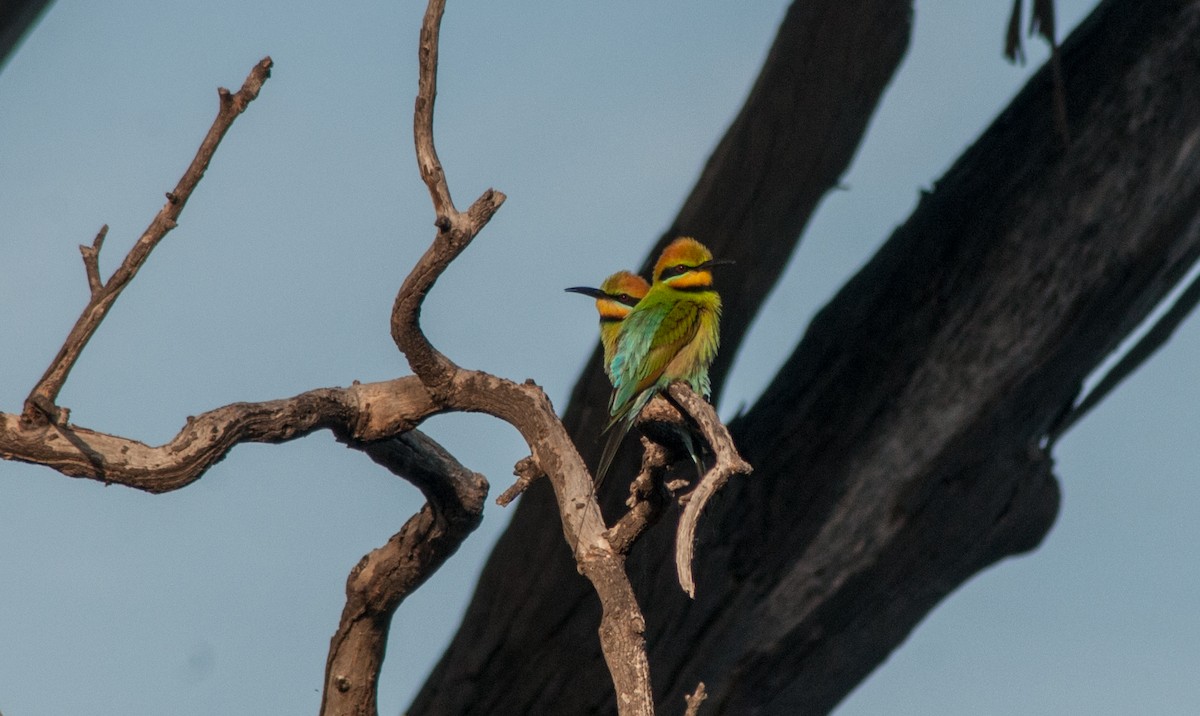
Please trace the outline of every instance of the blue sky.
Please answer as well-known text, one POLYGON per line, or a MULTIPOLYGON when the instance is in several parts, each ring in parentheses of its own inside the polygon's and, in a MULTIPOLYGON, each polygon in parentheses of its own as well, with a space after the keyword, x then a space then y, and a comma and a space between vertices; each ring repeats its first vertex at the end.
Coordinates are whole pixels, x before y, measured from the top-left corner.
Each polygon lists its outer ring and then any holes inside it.
MULTIPOLYGON (((259 100, 237 121, 183 215, 89 345, 60 398, 78 424, 156 444, 171 438, 187 416, 238 400, 266 400, 317 387, 390 378, 408 372, 387 331, 394 291, 432 236, 432 210, 413 161, 411 134, 419 3, 366 2, 340 7, 258 1, 81 3, 58 0, 0 75, 0 410, 17 411, 87 300, 77 247, 109 223, 101 270, 111 272, 174 185, 215 114, 217 85, 237 88, 255 61, 270 53, 277 65, 259 100)), ((6 715, 316 712, 327 645, 340 613, 345 575, 363 553, 384 542, 421 503, 417 491, 322 433, 285 446, 241 446, 192 487, 161 497, 64 477, 45 468, 0 462, 0 710, 6 715)), ((786 3, 663 2, 501 4, 451 2, 444 22, 437 122, 438 148, 460 206, 491 185, 510 198, 480 238, 440 281, 425 306, 424 325, 437 346, 461 364, 542 384, 560 408, 596 337, 591 306, 562 290, 636 264, 672 217, 749 88, 786 3)), ((1200 400, 1195 374, 1200 328, 1192 319, 1166 349, 1061 442, 1055 457, 1065 496, 1059 521, 1038 552, 996 565, 954 593, 839 709, 839 714, 1184 714, 1200 702, 1200 618, 1195 615, 1196 567, 1200 400)), ((725 416, 755 399, 814 313, 910 211, 918 197, 1000 110, 1047 53, 1034 42, 1028 68, 1014 68, 999 58, 1008 2, 919 2, 913 44, 844 183, 850 190, 828 196, 738 358, 720 409, 725 416)), ((490 503, 482 526, 450 563, 402 606, 395 619, 380 691, 382 714, 402 710, 457 624, 477 571, 509 515, 490 503)), ((524 448, 512 429, 482 416, 446 416, 427 422, 426 430, 501 491, 524 448)), ((1071 28, 1095 3, 1059 0, 1060 25, 1071 28)))

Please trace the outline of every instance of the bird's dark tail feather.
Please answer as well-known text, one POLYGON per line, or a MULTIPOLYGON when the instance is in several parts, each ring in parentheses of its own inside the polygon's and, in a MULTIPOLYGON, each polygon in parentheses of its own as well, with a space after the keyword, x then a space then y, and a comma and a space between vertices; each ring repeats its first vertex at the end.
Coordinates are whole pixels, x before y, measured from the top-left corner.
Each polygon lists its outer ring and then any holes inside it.
POLYGON ((609 434, 594 477, 594 484, 597 491, 601 485, 624 438, 634 423, 640 410, 635 412, 631 410, 615 421, 610 423, 606 430, 609 434))
POLYGON ((705 474, 704 465, 697 443, 690 432, 685 428, 681 428, 678 432, 680 439, 696 467, 698 479, 702 480, 705 474))

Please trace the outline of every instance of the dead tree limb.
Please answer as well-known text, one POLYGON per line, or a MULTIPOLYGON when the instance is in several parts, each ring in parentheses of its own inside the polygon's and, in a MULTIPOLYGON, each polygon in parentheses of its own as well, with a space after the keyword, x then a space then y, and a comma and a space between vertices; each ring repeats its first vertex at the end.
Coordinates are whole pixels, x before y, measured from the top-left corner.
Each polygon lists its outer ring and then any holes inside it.
POLYGON ((740 455, 726 427, 722 424, 713 407, 681 381, 671 385, 666 393, 651 400, 639 415, 636 426, 643 434, 643 453, 641 470, 630 487, 630 495, 625 504, 631 509, 610 531, 623 547, 619 551, 627 554, 630 546, 661 515, 664 506, 658 503, 662 491, 678 492, 674 484, 688 485, 693 480, 681 479, 665 484, 667 470, 675 463, 686 461, 691 465, 690 447, 681 439, 680 435, 696 433, 701 440, 695 445, 706 444, 713 455, 714 463, 686 493, 679 496, 680 504, 685 505, 676 528, 676 568, 681 588, 692 598, 695 593, 692 569, 695 537, 700 515, 708 503, 734 475, 749 475, 753 469, 740 455))
POLYGON ((1044 67, 937 184, 882 249, 812 322, 803 340, 758 403, 730 429, 760 473, 777 479, 752 481, 757 493, 747 496, 761 529, 731 545, 731 554, 760 555, 762 574, 779 574, 754 598, 740 589, 743 604, 708 626, 714 655, 722 638, 772 608, 769 620, 736 637, 744 649, 733 675, 720 686, 706 678, 712 700, 732 714, 755 708, 803 713, 826 712, 875 667, 941 599, 980 569, 1038 545, 1058 513, 1059 488, 1043 441, 1058 417, 1072 405, 1084 379, 1178 283, 1200 253, 1200 2, 1108 0, 1063 42, 1061 57, 1073 142, 1064 152, 1054 127, 1052 71, 1044 67))
MULTIPOLYGON (((907 46, 911 24, 911 0, 822 0, 794 3, 788 11, 748 100, 711 157, 680 213, 646 257, 649 265, 667 242, 681 234, 697 236, 719 256, 737 261, 721 274, 719 289, 723 298, 722 349, 710 373, 716 396, 752 318, 779 276, 819 198, 836 185, 850 161, 878 101, 907 46)), ((514 578, 514 564, 568 564, 569 554, 550 533, 542 515, 555 504, 553 493, 537 482, 525 494, 480 579, 477 595, 469 607, 462 628, 412 705, 412 713, 598 713, 612 710, 613 704, 591 624, 597 615, 586 588, 568 575, 535 583, 514 578), (535 604, 540 623, 557 625, 553 635, 520 618, 515 605, 535 604), (521 623, 519 634, 509 627, 521 623)), ((605 406, 611 388, 596 350, 576 385, 563 420, 590 462, 600 457, 595 437, 607 422, 605 406)), ((651 529, 642 537, 630 567, 636 575, 651 570, 671 578, 669 586, 643 577, 638 596, 658 609, 687 611, 670 561, 659 563, 659 556, 674 559, 675 534, 651 529)), ((651 613, 648 625, 651 651, 687 650, 669 631, 654 626, 664 616, 651 613)), ((662 685, 675 683, 674 656, 660 659, 655 692, 668 711, 676 709, 682 697, 664 697, 662 685)), ((637 469, 635 449, 620 452, 612 471, 634 474, 637 469)), ((606 508, 617 509, 626 495, 614 486, 601 495, 606 508)), ((721 592, 701 581, 697 605, 720 599, 721 592)), ((764 479, 759 468, 754 481, 764 479)))
POLYGON ((351 445, 369 455, 373 460, 419 487, 428 501, 385 545, 364 556, 347 578, 347 600, 337 632, 332 638, 327 663, 321 715, 376 715, 377 687, 392 617, 402 600, 420 585, 450 557, 480 523, 489 485, 482 475, 468 471, 434 441, 414 430, 392 439, 351 445))
POLYGON ((388 438, 415 427, 420 421, 438 411, 424 386, 414 377, 384 382, 314 390, 289 398, 258 403, 235 403, 189 418, 178 434, 168 443, 154 448, 138 441, 69 424, 29 425, 19 415, 0 413, 0 458, 48 466, 62 474, 118 484, 156 494, 180 489, 197 480, 237 444, 249 442, 279 443, 303 437, 321 429, 330 429, 340 438, 362 442, 388 438))
POLYGON ((429 190, 435 211, 436 238, 401 286, 394 305, 391 322, 393 339, 438 404, 448 409, 488 413, 515 426, 527 443, 533 460, 555 490, 564 538, 573 549, 579 571, 589 579, 601 601, 600 642, 616 693, 620 714, 653 714, 653 702, 643 631, 645 622, 625 571, 624 558, 609 544, 607 529, 594 495, 590 473, 542 390, 530 381, 520 385, 482 372, 461 369, 435 349, 419 328, 420 303, 443 271, 472 241, 503 202, 504 195, 489 188, 464 214, 455 208, 434 142, 433 121, 440 25, 445 0, 430 0, 422 26, 419 53, 420 79, 414 114, 414 138, 419 171, 429 190))
POLYGON ((663 482, 667 470, 670 466, 670 452, 661 445, 643 436, 643 453, 642 468, 629 487, 630 495, 625 504, 630 510, 609 529, 609 539, 615 550, 627 556, 633 545, 643 533, 659 519, 665 510, 666 500, 663 482))
MULTIPOLYGON (((682 597, 669 570, 675 546, 658 531, 647 532, 631 565, 641 598, 654 605, 647 628, 657 698, 670 709, 703 679, 712 713, 825 714, 875 667, 943 597, 985 566, 1038 545, 1057 514, 1058 487, 1042 442, 1058 416, 1069 410, 1084 378, 1181 279, 1200 254, 1200 21, 1200 2, 1107 0, 1062 45, 1060 56, 1072 141, 1065 150, 1054 125, 1052 73, 1045 67, 923 200, 910 218, 813 321, 803 340, 756 405, 729 427, 742 453, 755 467, 755 479, 732 481, 709 511, 695 602, 682 597)), ((547 707, 541 692, 573 694, 570 712, 601 712, 610 707, 597 650, 580 653, 591 612, 578 585, 566 579, 527 584, 506 577, 513 564, 555 559, 536 519, 548 496, 534 484, 484 570, 479 589, 491 604, 471 603, 461 630, 414 703, 413 712, 517 714, 547 707), (509 603, 556 626, 553 635, 521 621, 509 603), (514 669, 504 655, 531 651, 539 657, 514 669)), ((685 214, 704 208, 709 220, 676 225, 711 244, 710 236, 734 236, 741 281, 722 297, 748 316, 758 307, 751 276, 775 270, 808 213, 794 208, 813 188, 810 175, 742 167, 739 154, 717 151, 693 194, 712 198, 713 172, 729 179, 730 198, 685 204, 685 214)), ((878 3, 796 2, 779 34, 832 48, 771 55, 761 77, 821 73, 866 97, 877 97, 854 82, 864 67, 892 70, 895 33, 907 37, 903 24, 875 25, 887 13, 878 3), (849 16, 841 26, 827 18, 840 11, 849 16)), ((831 118, 871 102, 836 94, 755 106, 753 94, 745 109, 780 147, 858 142, 848 123, 795 137, 790 107, 816 105, 831 118)), ((592 434, 607 392, 596 363, 577 385, 565 421, 580 435, 592 434)), ((724 330, 721 360, 731 360, 737 336, 724 330)))
POLYGON ((122 290, 133 278, 157 245, 177 224, 177 220, 192 192, 203 176, 220 142, 235 120, 258 95, 265 80, 270 76, 271 58, 267 56, 254 67, 237 93, 231 93, 223 87, 218 89, 219 103, 218 113, 192 161, 174 189, 166 194, 167 201, 106 283, 101 283, 98 266, 98 255, 108 227, 101 229, 91 247, 81 247, 91 296, 88 303, 57 354, 26 400, 22 417, 27 423, 66 422, 55 406, 55 401, 71 369, 122 290))
POLYGON ((687 502, 679 521, 676 534, 675 564, 680 585, 688 596, 694 598, 695 588, 692 572, 695 538, 700 515, 712 497, 718 493, 733 475, 749 475, 753 468, 740 455, 727 429, 720 421, 712 407, 683 384, 675 383, 669 389, 669 398, 681 407, 696 423, 715 455, 715 463, 707 472, 696 487, 687 494, 687 502))
POLYGON ((685 697, 686 707, 685 712, 685 716, 698 716, 701 705, 707 698, 704 682, 700 682, 693 693, 685 697))
POLYGON ((384 382, 313 390, 290 398, 258 403, 234 403, 189 419, 173 440, 159 447, 73 425, 54 401, 68 373, 115 300, 175 222, 229 126, 256 96, 272 65, 269 57, 257 65, 238 94, 220 90, 221 110, 186 173, 152 223, 107 283, 100 278, 98 259, 108 228, 102 228, 91 245, 81 248, 91 299, 48 370, 31 393, 22 415, 0 413, 0 458, 45 465, 65 474, 157 493, 180 489, 197 480, 236 445, 245 442, 281 443, 327 428, 349 446, 365 452, 384 467, 416 484, 429 501, 387 544, 364 557, 348 578, 346 607, 329 651, 322 714, 374 714, 379 671, 392 615, 404 597, 428 578, 457 548, 479 522, 487 492, 486 480, 462 467, 438 445, 414 429, 423 419, 443 409, 417 376, 384 382))

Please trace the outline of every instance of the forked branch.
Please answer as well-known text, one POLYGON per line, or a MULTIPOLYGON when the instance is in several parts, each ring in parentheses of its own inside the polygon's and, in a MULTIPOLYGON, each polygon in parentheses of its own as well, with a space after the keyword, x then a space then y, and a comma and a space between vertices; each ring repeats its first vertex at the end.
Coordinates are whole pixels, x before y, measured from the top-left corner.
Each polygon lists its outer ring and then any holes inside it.
POLYGON ((392 315, 391 330, 394 340, 414 371, 436 396, 444 392, 457 366, 430 344, 419 327, 419 311, 425 296, 446 267, 465 249, 504 202, 506 195, 490 188, 464 213, 460 213, 453 204, 444 170, 438 157, 433 137, 433 117, 436 92, 440 25, 445 2, 429 2, 420 33, 418 95, 415 102, 413 131, 416 155, 420 174, 430 193, 436 216, 437 237, 409 274, 397 296, 392 315))
MULTIPOLYGON (((748 475, 753 469, 740 455, 728 431, 710 404, 695 393, 685 383, 677 382, 671 385, 665 395, 653 399, 640 414, 637 425, 645 435, 642 468, 638 480, 643 481, 651 470, 656 476, 655 482, 661 485, 667 466, 687 455, 689 448, 679 437, 697 428, 714 455, 714 463, 691 490, 679 498, 684 507, 677 527, 675 556, 679 584, 687 595, 694 598, 695 587, 692 572, 695 535, 700 515, 711 498, 736 474, 748 475)), ((631 512, 621 522, 636 520, 635 513, 651 514, 647 505, 636 505, 636 491, 630 502, 631 512)), ((681 479, 665 485, 673 492, 690 481, 681 479)), ((640 489, 644 492, 648 487, 643 484, 640 489)))
POLYGON ((118 484, 156 494, 180 489, 194 482, 240 442, 279 443, 303 437, 321 429, 329 429, 343 439, 363 442, 390 437, 415 427, 421 420, 438 411, 425 388, 416 378, 408 377, 385 382, 312 390, 290 398, 256 403, 234 403, 187 419, 186 424, 171 441, 156 448, 134 440, 68 424, 31 425, 16 415, 0 413, 0 458, 45 465, 65 475, 118 484))
POLYGON ((424 17, 419 50, 420 80, 414 112, 414 139, 419 170, 433 200, 437 233, 432 243, 400 288, 393 309, 391 325, 393 339, 440 408, 490 414, 516 427, 530 447, 532 462, 549 478, 557 498, 565 540, 573 547, 580 571, 591 581, 604 607, 599 638, 617 693, 617 703, 620 714, 653 714, 653 704, 643 632, 645 623, 624 569, 624 558, 611 545, 586 466, 542 390, 530 381, 520 385, 479 371, 463 370, 434 348, 422 332, 419 325, 420 306, 439 275, 470 243, 504 201, 504 195, 489 188, 464 214, 455 209, 434 143, 433 120, 440 25, 444 10, 444 0, 430 0, 424 17))
MULTIPOLYGON (((391 319, 392 336, 416 375, 387 382, 314 390, 281 400, 231 404, 189 419, 173 440, 158 447, 72 425, 55 401, 70 371, 116 299, 175 223, 226 131, 258 93, 272 66, 269 57, 257 64, 237 94, 220 89, 220 110, 195 157, 160 211, 107 282, 102 278, 98 260, 108 229, 102 228, 90 246, 80 246, 91 298, 59 352, 28 397, 21 416, 0 413, 0 458, 46 465, 62 473, 159 493, 190 485, 239 442, 286 442, 322 429, 420 487, 428 502, 388 543, 364 557, 347 580, 347 602, 328 656, 322 714, 374 714, 378 677, 392 614, 403 599, 445 561, 479 522, 488 484, 415 429, 426 417, 449 410, 487 413, 513 425, 530 445, 530 456, 519 469, 524 484, 543 473, 554 487, 565 540, 572 546, 580 572, 590 580, 603 607, 599 638, 616 689, 619 714, 647 716, 654 712, 644 634, 645 623, 625 570, 624 558, 634 541, 663 510, 662 479, 667 459, 664 450, 651 445, 631 498, 631 513, 612 530, 607 529, 596 500, 589 472, 544 392, 530 380, 522 384, 459 367, 431 345, 418 324, 423 299, 444 270, 463 252, 504 202, 504 195, 489 188, 465 213, 456 210, 432 139, 439 31, 445 0, 430 0, 421 31, 419 91, 414 111, 414 138, 419 168, 435 206, 437 235, 399 289, 391 319)), ((697 516, 706 501, 734 472, 748 472, 709 406, 687 391, 678 401, 694 417, 717 454, 717 464, 698 485, 684 514, 690 591, 690 550, 697 516)))
POLYGON ((177 219, 231 123, 257 95, 272 66, 269 57, 258 64, 237 94, 220 89, 220 110, 193 161, 164 206, 107 283, 100 277, 99 256, 108 228, 102 228, 90 246, 80 246, 91 298, 49 369, 30 394, 23 415, 0 413, 0 458, 45 465, 65 474, 157 493, 179 489, 194 482, 240 442, 277 443, 299 438, 321 429, 330 429, 339 439, 420 487, 429 502, 387 544, 365 556, 348 578, 346 610, 330 648, 322 713, 375 713, 375 694, 390 618, 401 601, 445 561, 478 524, 487 492, 486 480, 462 467, 435 443, 413 429, 424 419, 441 410, 424 383, 415 376, 379 383, 313 390, 290 398, 258 403, 234 403, 189 419, 173 440, 159 447, 69 424, 66 411, 53 404, 69 371, 119 295, 177 219))
POLYGON ((226 88, 219 88, 219 110, 198 151, 174 190, 167 193, 167 201, 131 249, 120 266, 106 282, 102 282, 98 265, 98 257, 108 227, 102 228, 91 247, 81 247, 90 291, 90 299, 56 356, 26 399, 22 418, 26 423, 65 422, 66 417, 54 404, 68 375, 90 339, 123 289, 133 278, 156 246, 177 223, 177 219, 195 187, 203 176, 221 140, 234 121, 258 95, 264 82, 270 75, 272 60, 267 56, 254 67, 238 92, 232 94, 226 88))

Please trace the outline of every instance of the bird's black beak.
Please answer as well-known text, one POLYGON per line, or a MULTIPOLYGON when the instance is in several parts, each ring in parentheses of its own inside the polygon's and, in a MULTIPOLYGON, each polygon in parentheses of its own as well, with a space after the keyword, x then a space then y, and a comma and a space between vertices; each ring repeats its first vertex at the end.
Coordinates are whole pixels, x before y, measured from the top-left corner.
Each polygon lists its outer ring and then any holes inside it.
POLYGON ((708 269, 714 266, 721 265, 732 265, 736 263, 734 260, 724 259, 713 259, 700 264, 695 268, 699 270, 708 269))
POLYGON ((587 287, 572 287, 564 289, 567 292, 579 293, 591 297, 595 299, 599 299, 608 296, 604 292, 597 288, 587 287))

